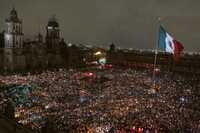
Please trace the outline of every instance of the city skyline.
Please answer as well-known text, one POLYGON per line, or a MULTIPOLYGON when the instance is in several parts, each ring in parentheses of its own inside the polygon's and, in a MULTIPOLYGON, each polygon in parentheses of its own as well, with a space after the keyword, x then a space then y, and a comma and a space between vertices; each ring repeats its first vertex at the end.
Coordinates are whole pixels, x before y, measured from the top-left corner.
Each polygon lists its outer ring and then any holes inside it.
POLYGON ((124 48, 132 48, 153 49, 157 40, 158 27, 159 25, 157 21, 158 16, 162 18, 162 23, 171 34, 181 42, 182 42, 185 48, 185 51, 200 51, 200 47, 198 45, 200 41, 200 34, 199 36, 200 27, 198 27, 200 20, 198 5, 200 2, 194 0, 193 2, 176 0, 172 2, 163 2, 155 0, 150 0, 144 6, 143 1, 127 1, 125 2, 120 0, 107 2, 105 1, 86 1, 82 2, 72 1, 60 1, 59 3, 55 1, 49 1, 47 6, 47 0, 39 1, 26 1, 15 2, 11 0, 5 1, 6 0, 1 0, 0 25, 0 31, 4 30, 5 19, 7 18, 12 8, 13 4, 18 12, 19 18, 23 20, 23 31, 25 35, 25 38, 31 38, 36 35, 40 31, 45 37, 46 33, 46 26, 50 17, 55 14, 59 24, 60 24, 61 36, 65 38, 66 42, 87 44, 102 45, 105 47, 109 46, 112 42, 118 46, 124 48))

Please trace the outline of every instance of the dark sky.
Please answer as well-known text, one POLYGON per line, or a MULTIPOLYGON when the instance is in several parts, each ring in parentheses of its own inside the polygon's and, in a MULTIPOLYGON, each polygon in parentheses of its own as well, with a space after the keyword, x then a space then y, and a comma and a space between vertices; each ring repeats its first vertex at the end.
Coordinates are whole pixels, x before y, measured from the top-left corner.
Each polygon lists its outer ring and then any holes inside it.
POLYGON ((65 38, 66 42, 98 45, 107 46, 112 42, 123 48, 142 48, 146 49, 155 47, 157 33, 159 25, 157 19, 160 15, 162 19, 162 23, 169 32, 178 40, 183 43, 186 51, 200 51, 200 0, 0 0, 0 30, 3 30, 5 19, 14 5, 18 12, 19 17, 23 20, 23 29, 26 37, 32 37, 40 31, 45 35, 45 27, 48 21, 48 18, 55 14, 60 25, 61 35, 65 38))

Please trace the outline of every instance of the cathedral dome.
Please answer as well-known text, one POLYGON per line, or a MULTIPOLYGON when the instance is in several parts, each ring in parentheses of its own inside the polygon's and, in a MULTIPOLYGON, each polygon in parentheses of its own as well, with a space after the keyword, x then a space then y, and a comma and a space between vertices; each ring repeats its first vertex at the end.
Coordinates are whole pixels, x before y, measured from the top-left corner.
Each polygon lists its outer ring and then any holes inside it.
POLYGON ((10 13, 11 16, 16 16, 17 18, 17 10, 16 12, 15 8, 13 8, 10 13))
POLYGON ((11 21, 14 22, 20 22, 19 18, 18 17, 17 12, 14 7, 11 11, 9 16, 8 19, 5 20, 9 22, 11 21))
POLYGON ((59 27, 59 25, 55 17, 51 17, 53 18, 50 18, 48 22, 48 26, 53 27, 59 27))

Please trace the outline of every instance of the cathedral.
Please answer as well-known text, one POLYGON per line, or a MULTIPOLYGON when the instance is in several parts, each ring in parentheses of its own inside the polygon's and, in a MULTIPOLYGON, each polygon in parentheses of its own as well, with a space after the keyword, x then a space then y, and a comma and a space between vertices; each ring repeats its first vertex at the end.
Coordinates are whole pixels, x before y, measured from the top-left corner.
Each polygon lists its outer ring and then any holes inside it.
POLYGON ((49 19, 48 25, 46 27, 46 32, 47 30, 46 37, 46 41, 48 49, 53 49, 57 48, 58 44, 59 46, 60 38, 60 34, 59 25, 57 21, 56 20, 55 16, 53 16, 53 17, 49 19))
POLYGON ((19 72, 24 72, 37 71, 49 69, 63 68, 74 68, 81 67, 85 65, 84 59, 87 52, 85 52, 82 48, 75 45, 68 46, 65 42, 63 38, 60 37, 60 31, 59 24, 55 16, 50 17, 47 23, 46 28, 46 34, 45 38, 40 32, 33 40, 29 39, 24 39, 23 26, 22 19, 20 19, 17 11, 14 7, 10 12, 8 17, 5 21, 5 27, 3 32, 0 32, 0 73, 19 72))
POLYGON ((62 59, 60 51, 60 42, 64 43, 60 38, 60 32, 59 25, 55 17, 50 18, 46 27, 46 33, 45 42, 44 42, 42 34, 39 33, 36 37, 35 40, 24 40, 23 25, 22 21, 19 17, 17 12, 15 8, 13 8, 10 12, 8 17, 5 21, 5 26, 4 30, 0 35, 0 55, 1 63, 0 61, 1 72, 6 72, 21 71, 35 69, 40 69, 52 67, 58 67, 63 66, 64 63, 64 59, 62 59))
POLYGON ((23 68, 25 65, 25 57, 22 55, 23 51, 22 52, 23 46, 23 37, 22 26, 22 22, 18 17, 17 11, 13 8, 10 13, 8 18, 5 20, 5 24, 4 39, 4 59, 3 64, 4 62, 4 69, 5 71, 9 70, 13 71, 15 67, 17 69, 21 67, 23 68))
POLYGON ((5 42, 5 48, 22 48, 23 46, 23 37, 22 26, 22 22, 18 17, 17 11, 13 8, 10 13, 9 17, 7 18, 5 22, 6 24, 4 36, 5 42))

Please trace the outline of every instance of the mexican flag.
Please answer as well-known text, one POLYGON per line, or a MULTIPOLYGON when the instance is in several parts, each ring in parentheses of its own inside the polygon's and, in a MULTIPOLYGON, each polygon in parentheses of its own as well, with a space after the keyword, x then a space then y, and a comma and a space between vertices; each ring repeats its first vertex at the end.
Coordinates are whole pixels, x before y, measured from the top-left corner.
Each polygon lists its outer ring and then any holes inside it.
POLYGON ((173 54, 174 60, 177 61, 179 60, 181 53, 182 52, 184 48, 182 44, 171 36, 162 26, 160 26, 159 31, 159 48, 164 51, 168 53, 173 54))

